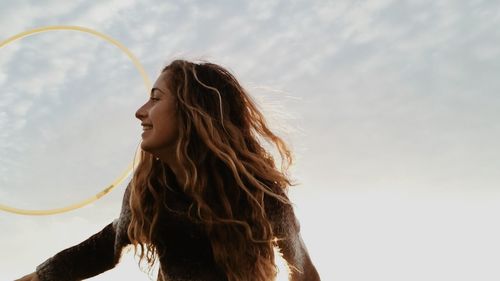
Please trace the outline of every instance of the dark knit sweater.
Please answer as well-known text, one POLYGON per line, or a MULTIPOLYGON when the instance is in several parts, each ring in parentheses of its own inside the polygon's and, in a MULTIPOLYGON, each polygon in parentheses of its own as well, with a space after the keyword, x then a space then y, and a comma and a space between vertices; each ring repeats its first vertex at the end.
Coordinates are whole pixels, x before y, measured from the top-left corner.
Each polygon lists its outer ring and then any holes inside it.
MULTIPOLYGON (((158 228, 161 241, 153 241, 160 255, 160 269, 158 280, 179 281, 222 281, 226 279, 223 273, 215 266, 208 238, 199 225, 195 224, 187 218, 184 212, 189 204, 188 200, 182 193, 171 190, 166 203, 168 207, 161 213, 158 228), (166 279, 161 278, 162 273, 166 279)), ((69 281, 80 280, 92 277, 115 267, 120 258, 122 249, 130 243, 127 233, 127 229, 130 222, 131 213, 129 205, 129 199, 131 185, 129 184, 124 194, 120 216, 97 233, 81 243, 58 253, 41 264, 35 270, 41 281, 69 281)))

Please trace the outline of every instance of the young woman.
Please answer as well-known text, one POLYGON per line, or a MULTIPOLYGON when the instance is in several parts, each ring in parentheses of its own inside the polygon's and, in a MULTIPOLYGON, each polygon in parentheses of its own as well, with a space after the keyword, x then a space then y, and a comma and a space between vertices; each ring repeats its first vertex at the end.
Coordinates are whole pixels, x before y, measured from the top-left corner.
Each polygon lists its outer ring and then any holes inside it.
POLYGON ((38 266, 35 272, 18 280, 64 281, 79 280, 94 276, 112 268, 119 262, 122 248, 130 244, 141 250, 140 259, 152 265, 158 257, 160 264, 158 281, 273 281, 276 275, 273 247, 277 246, 291 269, 290 280, 319 280, 319 275, 313 265, 299 233, 299 225, 287 195, 287 188, 292 184, 285 171, 292 161, 291 153, 284 142, 269 129, 262 114, 232 74, 220 66, 210 63, 194 63, 176 59, 164 69, 153 86, 149 100, 135 112, 143 127, 140 162, 125 193, 120 217, 108 225, 101 231, 80 244, 62 251, 38 266), (262 140, 274 145, 279 153, 283 165, 278 169, 272 156, 262 145, 262 140))

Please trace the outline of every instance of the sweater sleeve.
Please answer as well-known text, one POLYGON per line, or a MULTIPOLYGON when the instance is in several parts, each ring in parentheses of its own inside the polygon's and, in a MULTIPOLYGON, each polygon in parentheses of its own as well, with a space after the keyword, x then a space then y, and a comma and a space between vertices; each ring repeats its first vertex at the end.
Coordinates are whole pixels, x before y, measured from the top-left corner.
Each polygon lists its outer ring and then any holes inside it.
POLYGON ((130 222, 130 214, 129 201, 131 184, 129 183, 124 194, 120 216, 111 223, 106 226, 99 232, 79 244, 61 251, 41 264, 36 269, 36 273, 41 281, 76 281, 92 277, 110 269, 114 268, 119 261, 123 247, 130 244, 127 234, 127 229, 130 222))
MULTIPOLYGON (((283 257, 286 261, 291 270, 290 279, 288 280, 297 281, 307 280, 310 281, 319 281, 320 277, 315 267, 312 262, 306 246, 300 234, 300 224, 296 216, 292 205, 283 203, 275 198, 267 196, 266 208, 266 212, 271 222, 275 238, 277 238, 277 245, 283 257)), ((289 198, 285 193, 281 193, 284 197, 289 198)))

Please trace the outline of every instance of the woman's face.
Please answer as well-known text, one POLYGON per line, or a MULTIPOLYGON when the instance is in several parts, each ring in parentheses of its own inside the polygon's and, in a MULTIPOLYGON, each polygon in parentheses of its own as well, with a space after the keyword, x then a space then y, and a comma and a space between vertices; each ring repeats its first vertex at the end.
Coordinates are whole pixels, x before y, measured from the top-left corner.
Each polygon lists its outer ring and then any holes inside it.
POLYGON ((174 150, 173 148, 178 137, 178 127, 176 115, 176 103, 175 96, 170 92, 169 82, 170 72, 168 70, 161 73, 154 84, 151 93, 150 99, 136 111, 135 115, 141 122, 143 128, 141 148, 146 151, 156 156, 161 156, 174 150))

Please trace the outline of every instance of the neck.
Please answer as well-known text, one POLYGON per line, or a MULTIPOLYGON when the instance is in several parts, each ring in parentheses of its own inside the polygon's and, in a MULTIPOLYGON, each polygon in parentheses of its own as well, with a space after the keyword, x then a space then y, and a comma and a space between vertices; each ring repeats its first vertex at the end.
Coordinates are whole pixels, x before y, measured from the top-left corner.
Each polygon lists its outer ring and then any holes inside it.
POLYGON ((160 160, 171 169, 176 179, 177 184, 182 188, 186 181, 186 177, 183 170, 181 163, 177 159, 174 146, 168 146, 159 150, 153 151, 149 151, 155 158, 160 160))
POLYGON ((184 185, 186 181, 186 177, 183 170, 182 166, 175 158, 170 156, 168 157, 163 157, 159 156, 159 161, 161 161, 167 165, 172 171, 175 177, 177 183, 181 189, 184 185))

